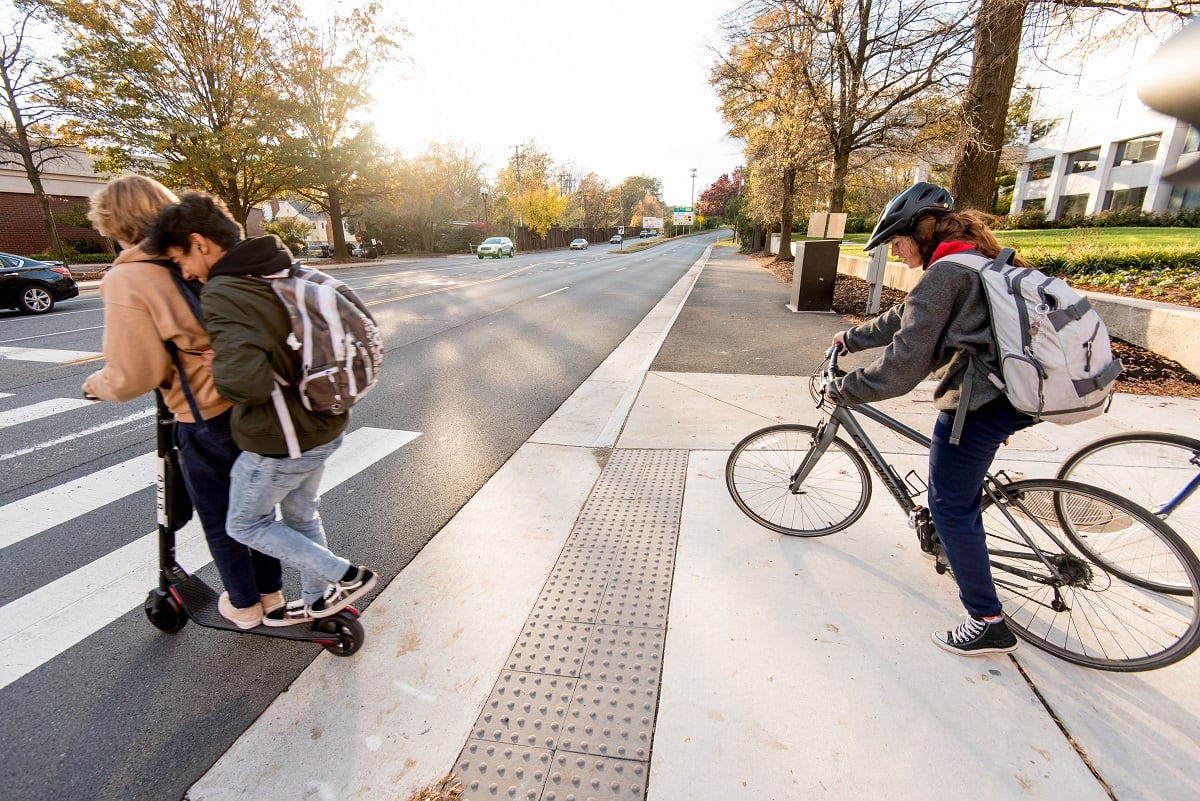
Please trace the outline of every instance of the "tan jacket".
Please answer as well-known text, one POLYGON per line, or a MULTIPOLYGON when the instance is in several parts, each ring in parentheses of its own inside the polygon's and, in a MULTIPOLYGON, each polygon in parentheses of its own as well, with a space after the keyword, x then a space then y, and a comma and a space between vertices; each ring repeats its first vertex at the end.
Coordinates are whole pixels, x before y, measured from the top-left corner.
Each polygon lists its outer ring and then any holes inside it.
POLYGON ((195 422, 169 354, 163 343, 170 340, 177 346, 188 384, 204 419, 209 419, 230 409, 231 403, 218 395, 210 370, 203 363, 203 353, 210 348, 210 340, 164 266, 151 262, 138 245, 122 251, 102 281, 99 291, 105 307, 103 351, 106 362, 104 367, 87 378, 83 386, 85 392, 102 400, 124 402, 137 398, 156 388, 162 389, 167 406, 183 422, 195 422))

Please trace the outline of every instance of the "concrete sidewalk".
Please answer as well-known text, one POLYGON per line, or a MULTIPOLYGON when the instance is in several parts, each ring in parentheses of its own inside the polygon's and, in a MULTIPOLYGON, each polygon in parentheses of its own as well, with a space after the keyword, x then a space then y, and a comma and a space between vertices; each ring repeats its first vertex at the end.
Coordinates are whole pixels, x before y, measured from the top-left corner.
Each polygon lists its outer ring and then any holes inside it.
MULTIPOLYGON (((364 612, 369 641, 351 660, 323 654, 189 792, 189 799, 400 799, 454 771, 467 789, 462 799, 651 799, 655 801, 731 801, 735 799, 1166 799, 1200 798, 1200 656, 1155 673, 1115 674, 1075 667, 1024 645, 1015 655, 964 659, 936 649, 929 632, 952 626, 961 612, 952 580, 934 573, 892 498, 877 491, 865 517, 845 532, 818 539, 783 538, 754 524, 735 507, 724 486, 724 462, 732 445, 752 430, 777 421, 814 422, 807 381, 840 317, 786 312, 787 288, 728 247, 700 260, 638 327, 364 612)), ((1194 433, 1200 402, 1122 395, 1104 418, 1064 429, 1044 424, 1016 436, 1000 460, 1030 476, 1049 475, 1077 445, 1112 431, 1147 429, 1194 433)), ((928 387, 882 407, 925 432, 933 425, 928 387)), ((923 468, 925 456, 888 433, 876 441, 901 472, 923 468)))

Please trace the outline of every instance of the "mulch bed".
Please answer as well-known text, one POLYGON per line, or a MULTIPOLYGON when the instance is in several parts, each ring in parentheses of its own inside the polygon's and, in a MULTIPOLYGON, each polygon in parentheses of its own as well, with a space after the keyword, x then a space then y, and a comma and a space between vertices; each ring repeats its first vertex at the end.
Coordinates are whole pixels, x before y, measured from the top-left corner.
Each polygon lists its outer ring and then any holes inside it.
MULTIPOLYGON (((1200 379, 1177 362, 1121 340, 1113 339, 1113 350, 1126 370, 1118 380, 1118 390, 1132 394, 1195 398, 1200 398, 1200 379)), ((835 280, 833 310, 856 324, 864 322, 870 318, 864 314, 871 286, 866 281, 839 273, 835 280)), ((751 256, 757 265, 772 273, 786 284, 791 284, 792 262, 776 262, 771 256, 751 256)), ((882 291, 881 308, 885 310, 903 300, 907 293, 885 286, 882 291)))

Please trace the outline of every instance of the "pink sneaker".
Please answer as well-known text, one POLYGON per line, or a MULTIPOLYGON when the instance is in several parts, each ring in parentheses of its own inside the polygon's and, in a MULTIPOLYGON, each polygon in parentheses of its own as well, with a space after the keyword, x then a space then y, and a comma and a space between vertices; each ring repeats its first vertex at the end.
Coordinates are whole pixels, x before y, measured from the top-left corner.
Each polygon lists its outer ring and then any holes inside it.
POLYGON ((240 608, 233 606, 229 599, 228 592, 222 592, 218 601, 218 610, 223 617, 233 623, 241 630, 247 630, 255 628, 261 624, 263 619, 263 605, 257 601, 252 607, 240 608))

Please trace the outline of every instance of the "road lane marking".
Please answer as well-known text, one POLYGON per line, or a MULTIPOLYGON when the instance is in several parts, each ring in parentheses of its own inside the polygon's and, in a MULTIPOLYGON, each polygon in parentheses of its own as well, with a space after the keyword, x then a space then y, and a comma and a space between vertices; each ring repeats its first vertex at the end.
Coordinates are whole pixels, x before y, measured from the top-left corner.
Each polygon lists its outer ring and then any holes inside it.
POLYGON ((0 507, 0 520, 4 520, 4 530, 0 532, 0 550, 45 531, 71 519, 88 513, 155 484, 157 475, 157 461, 153 453, 147 453, 77 479, 0 507))
POLYGON ((0 347, 0 360, 12 360, 57 363, 65 363, 92 359, 102 356, 96 352, 52 349, 44 348, 0 347))
MULTIPOLYGON (((94 326, 85 328, 57 331, 41 334, 15 338, 4 340, 0 340, 0 345, 37 339, 43 339, 54 336, 59 336, 98 330, 102 330, 104 326, 94 326)), ((55 318, 62 316, 56 314, 55 318)))
POLYGON ((538 299, 542 299, 566 290, 570 288, 569 286, 566 286, 548 293, 543 294, 538 296, 538 299))
POLYGON ((109 429, 154 416, 156 412, 155 409, 147 409, 137 413, 88 428, 53 440, 47 441, 6 453, 0 455, 0 461, 11 459, 45 448, 51 447, 109 429))
MULTIPOLYGON (((157 534, 156 530, 0 608, 0 690, 140 605, 158 580, 157 534)), ((324 494, 420 436, 415 432, 362 427, 347 436, 341 448, 330 458, 320 486, 324 494)), ((200 524, 194 520, 176 533, 177 560, 194 571, 212 562, 200 524)))
POLYGON ((470 281, 454 285, 429 289, 424 291, 386 298, 372 300, 365 303, 368 307, 396 301, 403 300, 459 289, 469 288, 484 284, 502 280, 542 265, 542 263, 533 263, 499 275, 475 281, 470 281))

